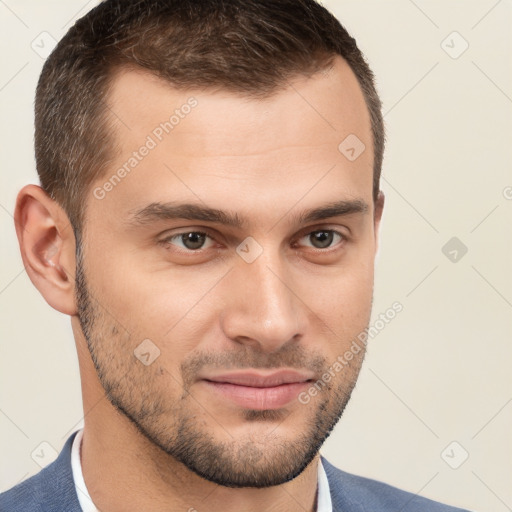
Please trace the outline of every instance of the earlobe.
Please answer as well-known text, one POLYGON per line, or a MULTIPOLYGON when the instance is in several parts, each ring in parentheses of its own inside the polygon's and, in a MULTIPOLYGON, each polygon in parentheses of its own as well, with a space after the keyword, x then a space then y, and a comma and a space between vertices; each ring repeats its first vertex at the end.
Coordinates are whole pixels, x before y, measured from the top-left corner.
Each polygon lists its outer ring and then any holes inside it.
POLYGON ((30 279, 46 300, 53 308, 65 314, 72 315, 76 314, 74 294, 75 246, 74 233, 67 216, 61 207, 38 186, 34 185, 27 185, 19 193, 17 198, 14 218, 17 235, 24 266, 30 279))

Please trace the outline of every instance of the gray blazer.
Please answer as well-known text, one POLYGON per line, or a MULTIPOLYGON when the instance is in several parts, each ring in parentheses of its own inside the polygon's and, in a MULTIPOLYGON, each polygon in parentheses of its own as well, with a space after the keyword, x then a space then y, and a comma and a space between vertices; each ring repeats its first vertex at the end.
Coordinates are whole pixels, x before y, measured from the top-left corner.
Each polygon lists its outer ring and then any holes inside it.
MULTIPOLYGON (((383 483, 344 472, 334 467, 322 457, 322 461, 328 478, 334 512, 469 512, 441 504, 395 488, 383 483)), ((81 512, 72 474, 71 463, 71 448, 76 432, 70 436, 57 459, 37 474, 26 480, 0 495, 0 512, 81 512)))

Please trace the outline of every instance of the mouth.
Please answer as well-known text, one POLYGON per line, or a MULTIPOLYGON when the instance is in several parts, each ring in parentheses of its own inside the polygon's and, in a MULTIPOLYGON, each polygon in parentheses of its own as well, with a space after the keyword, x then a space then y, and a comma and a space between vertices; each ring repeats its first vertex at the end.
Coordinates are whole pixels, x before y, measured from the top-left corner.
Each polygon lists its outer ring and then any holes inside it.
POLYGON ((244 408, 255 410, 269 410, 282 408, 297 398, 300 392, 304 390, 313 380, 313 374, 292 370, 283 370, 266 374, 253 371, 248 371, 203 377, 201 381, 213 392, 225 399, 230 401, 244 408))

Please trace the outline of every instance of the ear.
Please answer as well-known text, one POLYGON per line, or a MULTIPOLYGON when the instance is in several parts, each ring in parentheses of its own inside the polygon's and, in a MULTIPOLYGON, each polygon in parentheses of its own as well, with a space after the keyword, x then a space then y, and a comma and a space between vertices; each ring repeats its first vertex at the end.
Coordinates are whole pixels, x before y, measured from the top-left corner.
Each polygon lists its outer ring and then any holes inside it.
POLYGON ((379 191, 377 199, 374 206, 374 224, 375 246, 375 250, 378 251, 378 238, 380 225, 385 201, 385 197, 383 192, 379 191))
POLYGON ((74 293, 75 285, 75 239, 72 227, 66 214, 60 205, 46 194, 41 187, 34 185, 27 185, 21 189, 17 197, 14 216, 16 230, 22 258, 28 276, 50 306, 63 313, 70 315, 76 315, 76 309, 74 293))

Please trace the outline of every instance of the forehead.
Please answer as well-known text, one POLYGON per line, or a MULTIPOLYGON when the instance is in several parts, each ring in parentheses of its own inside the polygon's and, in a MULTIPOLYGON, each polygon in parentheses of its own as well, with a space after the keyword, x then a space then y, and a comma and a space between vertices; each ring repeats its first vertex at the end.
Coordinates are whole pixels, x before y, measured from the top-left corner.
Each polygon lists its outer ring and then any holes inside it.
POLYGON ((115 77, 109 96, 113 142, 117 152, 105 175, 94 183, 88 198, 88 211, 97 212, 99 217, 111 213, 122 219, 146 204, 179 200, 206 203, 211 207, 220 209, 229 202, 230 209, 269 215, 278 206, 289 208, 301 201, 303 207, 314 206, 320 195, 325 202, 357 197, 371 202, 373 167, 372 135, 369 114, 356 77, 344 59, 336 58, 332 69, 309 78, 297 77, 289 81, 285 88, 264 99, 256 99, 222 90, 176 89, 170 84, 144 71, 124 70, 115 77), (99 186, 102 192, 94 195, 99 186))

